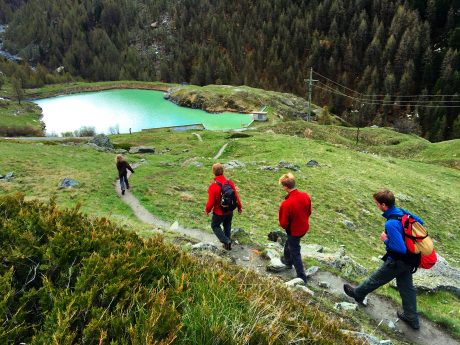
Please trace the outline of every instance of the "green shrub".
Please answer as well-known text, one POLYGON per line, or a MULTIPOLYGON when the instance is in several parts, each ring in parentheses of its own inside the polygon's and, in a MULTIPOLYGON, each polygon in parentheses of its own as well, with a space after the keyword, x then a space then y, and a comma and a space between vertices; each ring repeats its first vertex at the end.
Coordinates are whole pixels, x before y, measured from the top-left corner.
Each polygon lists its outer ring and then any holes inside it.
POLYGON ((282 286, 270 285, 270 281, 224 263, 205 258, 197 259, 180 252, 177 247, 164 243, 161 237, 155 237, 145 242, 136 235, 115 226, 105 219, 93 219, 80 214, 78 206, 72 209, 58 210, 54 202, 44 204, 37 201, 25 202, 22 194, 0 196, 0 237, 1 243, 0 288, 3 294, 0 300, 0 344, 16 344, 22 342, 36 344, 49 343, 51 338, 55 344, 172 344, 286 344, 302 338, 310 344, 354 344, 353 340, 342 334, 338 323, 305 303, 299 303, 282 286))

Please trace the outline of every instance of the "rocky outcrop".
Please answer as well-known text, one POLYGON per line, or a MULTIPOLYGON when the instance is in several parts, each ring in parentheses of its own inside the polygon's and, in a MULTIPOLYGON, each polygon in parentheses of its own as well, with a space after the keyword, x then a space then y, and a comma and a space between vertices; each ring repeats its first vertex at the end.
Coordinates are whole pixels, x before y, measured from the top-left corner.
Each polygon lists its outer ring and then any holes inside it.
POLYGON ((110 149, 114 149, 113 145, 110 140, 106 135, 102 134, 99 134, 95 136, 88 142, 94 144, 99 147, 110 149))
MULTIPOLYGON (((434 267, 428 270, 424 269, 418 269, 416 273, 413 276, 413 282, 417 289, 421 291, 432 292, 444 290, 453 292, 456 296, 460 297, 460 270, 449 265, 449 264, 443 257, 438 254, 438 260, 434 267)), ((396 287, 396 282, 394 279, 391 284, 394 287, 396 287)))

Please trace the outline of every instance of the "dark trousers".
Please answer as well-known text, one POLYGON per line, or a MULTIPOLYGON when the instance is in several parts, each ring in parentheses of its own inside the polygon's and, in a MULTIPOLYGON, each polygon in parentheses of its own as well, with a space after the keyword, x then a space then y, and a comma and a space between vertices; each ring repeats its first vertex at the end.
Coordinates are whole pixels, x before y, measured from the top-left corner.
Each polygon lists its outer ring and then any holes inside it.
POLYGON ((225 244, 230 243, 231 243, 231 225, 232 221, 233 213, 231 213, 227 215, 217 215, 213 213, 211 223, 211 227, 213 231, 219 240, 221 242, 225 244), (221 225, 221 223, 223 226, 223 231, 221 225))
POLYGON ((119 175, 120 183, 121 190, 129 189, 129 184, 127 174, 122 174, 124 175, 119 175))
POLYGON ((307 278, 302 261, 300 250, 301 250, 300 243, 302 236, 292 236, 288 234, 287 236, 287 240, 284 247, 284 259, 287 265, 293 265, 296 271, 298 277, 306 282, 307 278))
POLYGON ((411 266, 400 260, 394 260, 390 258, 373 273, 365 281, 355 288, 355 295, 359 298, 364 298, 366 295, 395 278, 397 283, 398 290, 401 297, 404 313, 409 319, 418 320, 418 317, 416 305, 416 291, 413 285, 412 271, 413 269, 411 266))

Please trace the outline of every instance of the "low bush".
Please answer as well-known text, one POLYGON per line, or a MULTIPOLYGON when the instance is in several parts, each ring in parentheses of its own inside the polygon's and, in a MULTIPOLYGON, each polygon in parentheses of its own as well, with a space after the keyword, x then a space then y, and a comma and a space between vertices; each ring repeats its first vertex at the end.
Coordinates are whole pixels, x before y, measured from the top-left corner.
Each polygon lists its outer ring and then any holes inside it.
POLYGON ((25 136, 44 136, 44 131, 40 129, 29 126, 0 126, 0 136, 8 137, 25 136))
POLYGON ((267 344, 307 343, 312 344, 358 344, 354 340, 341 333, 339 324, 331 317, 293 298, 285 288, 253 274, 212 259, 196 259, 163 242, 162 237, 155 237, 145 242, 136 235, 115 226, 106 219, 94 219, 81 215, 78 208, 59 210, 53 201, 47 204, 36 201, 25 202, 21 194, 0 196, 0 259, 0 288, 3 294, 0 300, 0 344, 30 343, 35 344, 51 343, 64 344, 267 344))

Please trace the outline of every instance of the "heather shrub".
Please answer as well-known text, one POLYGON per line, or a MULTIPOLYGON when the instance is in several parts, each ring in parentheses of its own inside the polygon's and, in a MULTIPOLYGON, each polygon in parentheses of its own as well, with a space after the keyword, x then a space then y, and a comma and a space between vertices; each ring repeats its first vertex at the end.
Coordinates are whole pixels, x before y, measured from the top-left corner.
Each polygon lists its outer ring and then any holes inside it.
POLYGON ((0 343, 55 344, 259 344, 285 344, 302 338, 310 344, 354 343, 351 339, 341 333, 336 321, 296 300, 281 286, 271 285, 269 280, 208 257, 194 258, 165 242, 158 236, 144 241, 136 235, 116 226, 104 218, 94 219, 81 214, 78 208, 59 210, 53 200, 47 204, 36 201, 25 202, 21 194, 0 196, 0 258, 0 288, 3 294, 0 300, 0 343))

